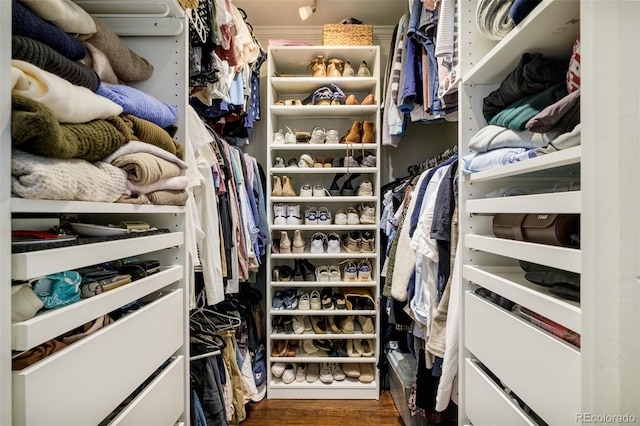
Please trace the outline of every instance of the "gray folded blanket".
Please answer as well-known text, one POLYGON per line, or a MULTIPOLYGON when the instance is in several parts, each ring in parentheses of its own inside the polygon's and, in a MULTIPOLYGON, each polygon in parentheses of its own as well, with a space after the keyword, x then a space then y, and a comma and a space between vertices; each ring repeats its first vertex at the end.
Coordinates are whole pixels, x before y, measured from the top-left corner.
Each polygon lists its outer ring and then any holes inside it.
POLYGON ((514 27, 514 23, 509 13, 514 0, 479 0, 476 10, 476 26, 481 33, 486 37, 493 40, 502 40, 514 27))

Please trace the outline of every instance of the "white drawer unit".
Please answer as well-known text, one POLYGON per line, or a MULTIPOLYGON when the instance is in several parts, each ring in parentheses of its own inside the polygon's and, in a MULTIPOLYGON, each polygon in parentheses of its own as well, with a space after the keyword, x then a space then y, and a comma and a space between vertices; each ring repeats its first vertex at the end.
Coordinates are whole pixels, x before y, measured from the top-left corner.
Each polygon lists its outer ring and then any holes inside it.
POLYGON ((561 425, 570 424, 575 421, 575 413, 580 412, 581 366, 581 355, 579 349, 541 329, 517 317, 510 312, 468 291, 465 296, 464 326, 467 334, 465 341, 466 348, 481 362, 489 368, 505 385, 526 402, 528 406, 550 425, 561 425))
MULTIPOLYGON (((98 424, 149 376, 178 350, 184 341, 183 318, 185 314, 183 307, 183 290, 176 290, 125 316, 104 328, 31 366, 13 374, 14 424, 23 425, 83 425, 98 424)), ((182 397, 176 390, 177 400, 182 397)))

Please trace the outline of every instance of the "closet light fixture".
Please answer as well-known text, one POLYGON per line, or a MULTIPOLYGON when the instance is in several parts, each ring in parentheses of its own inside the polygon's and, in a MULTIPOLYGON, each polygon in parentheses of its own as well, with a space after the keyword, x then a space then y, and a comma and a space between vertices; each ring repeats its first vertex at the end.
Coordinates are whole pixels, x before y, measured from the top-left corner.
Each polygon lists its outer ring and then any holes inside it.
POLYGON ((301 19, 303 20, 307 20, 312 14, 316 12, 317 4, 317 0, 314 0, 314 1, 313 5, 306 6, 302 7, 299 8, 299 14, 301 19))

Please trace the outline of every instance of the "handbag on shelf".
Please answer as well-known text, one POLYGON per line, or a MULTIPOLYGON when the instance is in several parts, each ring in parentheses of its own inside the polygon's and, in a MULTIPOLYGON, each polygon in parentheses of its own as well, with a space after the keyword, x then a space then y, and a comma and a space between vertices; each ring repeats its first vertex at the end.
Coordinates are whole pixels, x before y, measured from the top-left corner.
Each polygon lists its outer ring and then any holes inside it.
POLYGON ((492 226, 495 237, 523 241, 557 246, 574 247, 578 245, 580 230, 580 214, 533 214, 499 213, 494 215, 492 226))

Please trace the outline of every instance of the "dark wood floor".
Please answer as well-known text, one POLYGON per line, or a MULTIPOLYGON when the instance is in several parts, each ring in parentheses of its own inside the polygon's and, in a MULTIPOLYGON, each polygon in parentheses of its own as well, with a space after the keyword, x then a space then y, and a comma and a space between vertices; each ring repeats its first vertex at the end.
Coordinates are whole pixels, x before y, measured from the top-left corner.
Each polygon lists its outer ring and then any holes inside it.
POLYGON ((264 399, 257 403, 248 403, 247 408, 247 419, 240 424, 244 426, 332 426, 336 425, 345 426, 355 425, 360 426, 364 425, 371 426, 402 426, 403 422, 396 409, 389 391, 384 391, 378 400, 314 400, 264 399))

